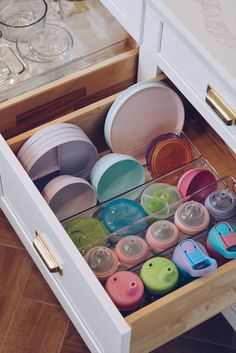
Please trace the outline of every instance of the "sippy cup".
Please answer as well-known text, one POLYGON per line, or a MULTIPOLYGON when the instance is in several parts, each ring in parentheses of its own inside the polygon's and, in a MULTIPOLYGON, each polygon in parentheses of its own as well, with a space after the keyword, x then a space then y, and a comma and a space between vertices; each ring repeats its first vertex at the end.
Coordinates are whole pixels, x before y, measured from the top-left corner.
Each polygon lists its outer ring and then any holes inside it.
POLYGON ((152 296, 155 297, 161 296, 170 292, 175 289, 177 284, 179 275, 178 270, 175 264, 170 260, 166 258, 162 257, 155 257, 146 261, 143 265, 141 269, 140 276, 148 293, 152 296))
POLYGON ((92 247, 100 245, 105 246, 107 242, 107 238, 108 232, 103 223, 95 218, 87 216, 77 217, 68 222, 65 226, 65 229, 73 242, 83 255, 92 247))
POLYGON ((172 259, 178 268, 180 273, 184 279, 189 280, 209 274, 214 271, 217 267, 217 263, 215 259, 209 257, 203 245, 191 239, 185 239, 178 244, 174 251, 173 259, 172 259))
POLYGON ((140 306, 143 300, 144 294, 144 286, 140 278, 135 274, 131 272, 127 271, 121 271, 114 274, 108 279, 106 283, 105 288, 107 292, 119 310, 124 311, 128 311, 133 310, 140 306))
POLYGON ((115 251, 115 252, 120 262, 125 265, 133 266, 138 264, 147 259, 147 258, 149 254, 149 248, 146 242, 141 238, 137 236, 128 236, 118 240, 120 241, 116 244, 115 251))
POLYGON ((221 190, 218 190, 214 192, 211 193, 205 200, 205 205, 209 212, 212 217, 217 221, 219 221, 224 220, 233 216, 236 214, 236 199, 232 193, 225 189, 221 190))
POLYGON ((171 247, 177 243, 178 243, 180 236, 178 228, 171 222, 166 220, 159 220, 161 221, 157 221, 150 226, 147 230, 146 235, 146 240, 149 245, 153 250, 155 252, 159 252, 171 247))
POLYGON ((207 243, 207 248, 210 254, 217 260, 218 264, 222 264, 226 262, 231 259, 236 258, 236 227, 233 225, 226 222, 220 222, 213 227, 208 234, 207 243))
POLYGON ((98 246, 89 250, 85 255, 85 259, 90 267, 101 282, 105 281, 114 273, 118 270, 119 265, 120 265, 116 255, 115 254, 112 250, 106 247, 102 246, 98 246))
POLYGON ((192 235, 202 231, 203 230, 207 227, 210 221, 210 217, 208 211, 205 206, 200 203, 196 201, 188 201, 181 205, 180 205, 176 211, 174 219, 175 224, 179 230, 186 234, 192 235))

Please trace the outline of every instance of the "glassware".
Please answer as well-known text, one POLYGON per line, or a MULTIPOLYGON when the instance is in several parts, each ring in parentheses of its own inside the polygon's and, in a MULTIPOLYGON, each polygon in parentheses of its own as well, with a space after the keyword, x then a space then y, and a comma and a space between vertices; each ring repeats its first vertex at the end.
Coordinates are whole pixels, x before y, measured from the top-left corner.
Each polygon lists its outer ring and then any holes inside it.
POLYGON ((44 19, 46 18, 47 10, 47 4, 45 0, 2 0, 0 6, 0 30, 2 31, 3 37, 10 41, 15 41, 20 34, 21 40, 25 40, 28 34, 33 28, 38 29, 42 27, 44 23, 44 19))
POLYGON ((41 63, 49 63, 62 61, 66 59, 70 54, 73 47, 73 39, 70 33, 64 28, 58 25, 54 24, 46 24, 45 27, 32 31, 26 38, 23 32, 23 39, 20 34, 17 40, 16 46, 21 55, 25 58, 31 61, 41 63))

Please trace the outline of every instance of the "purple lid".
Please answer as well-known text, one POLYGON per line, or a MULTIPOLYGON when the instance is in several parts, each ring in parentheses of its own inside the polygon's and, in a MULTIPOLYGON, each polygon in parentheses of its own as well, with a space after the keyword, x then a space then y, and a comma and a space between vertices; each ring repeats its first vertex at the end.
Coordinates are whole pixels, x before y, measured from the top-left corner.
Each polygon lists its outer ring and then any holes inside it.
POLYGON ((223 190, 218 190, 212 193, 207 197, 205 201, 205 205, 209 212, 214 218, 219 219, 226 219, 231 217, 236 214, 236 199, 234 195, 224 188, 223 190))

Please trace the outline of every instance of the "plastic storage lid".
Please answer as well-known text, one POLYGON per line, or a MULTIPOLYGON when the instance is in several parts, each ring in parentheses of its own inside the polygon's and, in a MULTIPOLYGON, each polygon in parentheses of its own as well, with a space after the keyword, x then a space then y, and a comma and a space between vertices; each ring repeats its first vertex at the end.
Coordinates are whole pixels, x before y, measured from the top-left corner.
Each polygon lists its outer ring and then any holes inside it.
POLYGON ((107 281, 105 287, 106 290, 116 306, 121 310, 125 311, 132 310, 138 307, 141 303, 143 299, 144 293, 144 286, 140 278, 135 274, 131 272, 125 271, 121 271, 112 275, 107 281))
POLYGON ((83 216, 81 217, 77 217, 71 220, 64 225, 65 229, 68 234, 76 246, 82 254, 85 254, 91 247, 96 246, 105 246, 107 242, 107 236, 108 232, 103 223, 95 218, 87 216, 83 216))
POLYGON ((146 238, 147 242, 153 249, 158 250, 163 250, 169 248, 179 242, 180 236, 179 232, 177 228, 172 222, 165 220, 161 220, 152 224, 148 229, 146 234, 146 238))
POLYGON ((195 234, 205 229, 208 225, 210 221, 210 217, 208 211, 206 207, 200 203, 195 201, 189 201, 179 206, 175 214, 174 220, 176 225, 180 231, 181 230, 183 233, 190 234, 195 234))
POLYGON ((97 201, 96 193, 93 187, 84 179, 75 177, 68 175, 63 175, 55 178, 50 181, 45 187, 42 194, 57 217, 61 221, 67 218, 71 217, 80 212, 91 207, 95 206, 97 201))
POLYGON ((121 236, 126 235, 131 235, 136 234, 146 228, 146 221, 144 220, 133 225, 132 224, 146 217, 147 215, 140 204, 134 201, 127 199, 118 199, 112 201, 106 205, 100 217, 100 219, 111 233, 121 230, 119 233, 121 236), (123 231, 120 229, 131 226, 123 231))
POLYGON ((115 252, 120 262, 127 265, 135 265, 140 263, 146 259, 149 253, 149 249, 147 243, 141 238, 137 236, 128 236, 126 237, 121 239, 117 244, 115 248, 115 252))
POLYGON ((163 219, 173 215, 178 205, 177 201, 181 201, 181 196, 176 187, 168 184, 162 183, 153 183, 144 189, 141 195, 141 203, 143 207, 148 214, 151 214, 156 218, 163 219))
POLYGON ((119 262, 116 255, 115 254, 112 250, 106 247, 102 246, 98 246, 89 250, 85 255, 85 259, 97 277, 100 281, 106 281, 111 275, 117 271, 119 266, 119 262))
POLYGON ((218 190, 212 193, 207 197, 205 201, 205 205, 211 215, 216 218, 221 219, 226 219, 236 214, 236 199, 232 193, 225 189, 221 190, 218 190))
POLYGON ((153 81, 154 82, 141 82, 134 85, 129 88, 122 93, 113 104, 110 109, 106 118, 104 130, 106 141, 113 152, 123 153, 127 153, 139 158, 145 158, 145 152, 148 144, 154 137, 171 131, 182 130, 184 122, 184 108, 181 100, 177 94, 170 88, 166 85, 162 83, 153 81))
POLYGON ((162 175, 183 165, 191 161, 192 159, 192 152, 191 147, 186 141, 179 139, 176 138, 172 139, 168 139, 160 142, 153 150, 151 157, 150 167, 152 175, 157 176, 162 175))

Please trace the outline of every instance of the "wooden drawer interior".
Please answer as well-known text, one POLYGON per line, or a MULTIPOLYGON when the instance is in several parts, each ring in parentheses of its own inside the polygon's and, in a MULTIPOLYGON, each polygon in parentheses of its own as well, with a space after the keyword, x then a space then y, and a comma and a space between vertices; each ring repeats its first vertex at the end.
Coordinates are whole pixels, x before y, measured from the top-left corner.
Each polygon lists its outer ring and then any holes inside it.
MULTIPOLYGON (((131 353, 144 353, 162 345, 170 340, 218 313, 236 301, 236 259, 222 266, 212 275, 194 281, 139 310, 131 314, 125 318, 132 328, 131 341, 131 353)), ((103 134, 103 128, 106 115, 109 108, 119 94, 111 96, 48 123, 48 124, 38 127, 12 138, 7 141, 15 154, 23 144, 30 136, 43 127, 56 123, 67 122, 73 123, 79 125, 91 139, 101 153, 107 149, 103 134)), ((234 157, 231 153, 226 151, 224 144, 210 128, 209 126, 205 125, 195 111, 190 109, 189 112, 192 111, 192 117, 186 120, 185 129, 192 140, 200 150, 204 156, 208 158, 221 173, 235 175, 236 171, 235 161, 234 157), (215 138, 215 145, 211 145, 215 138)))
POLYGON ((32 128, 69 113, 87 105, 124 89, 136 82, 138 55, 138 49, 135 42, 130 37, 119 45, 110 58, 102 60, 95 57, 93 65, 74 72, 58 79, 16 97, 0 103, 0 114, 1 118, 0 125, 0 131, 6 139, 32 128))

